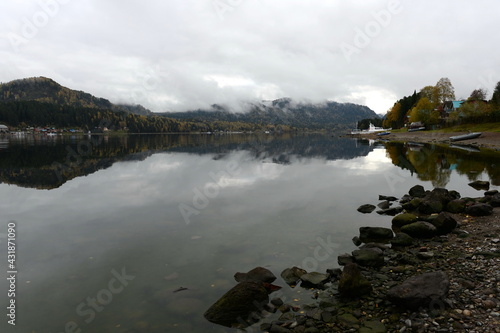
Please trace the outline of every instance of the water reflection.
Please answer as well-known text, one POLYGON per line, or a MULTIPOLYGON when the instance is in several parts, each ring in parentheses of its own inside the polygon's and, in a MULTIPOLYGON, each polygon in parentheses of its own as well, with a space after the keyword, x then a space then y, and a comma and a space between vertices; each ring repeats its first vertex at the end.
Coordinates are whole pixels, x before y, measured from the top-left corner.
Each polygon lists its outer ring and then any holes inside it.
POLYGON ((482 151, 476 147, 456 145, 447 146, 416 143, 386 143, 387 154, 391 159, 393 163, 401 168, 409 170, 417 175, 418 178, 423 181, 431 181, 434 187, 446 187, 450 180, 451 174, 454 172, 467 177, 470 181, 478 180, 482 174, 486 174, 493 185, 500 185, 500 156, 497 152, 486 150, 482 151))
POLYGON ((236 149, 247 150, 261 159, 283 164, 290 163, 289 156, 312 157, 321 157, 329 160, 342 159, 351 159, 357 156, 364 156, 372 149, 369 144, 359 142, 348 139, 333 138, 321 135, 309 135, 296 137, 293 141, 288 133, 280 136, 260 135, 157 135, 109 137, 105 136, 62 136, 42 137, 38 136, 12 137, 4 144, 5 149, 0 151, 0 182, 41 189, 53 189, 76 177, 84 176, 109 167, 118 161, 141 161, 155 153, 167 151, 203 154, 217 154, 216 159, 236 149))
MULTIPOLYGON (((351 240, 361 226, 390 225, 390 220, 377 214, 361 215, 355 209, 363 203, 376 203, 379 194, 401 197, 413 185, 422 184, 429 189, 437 174, 449 172, 448 185, 469 197, 477 191, 467 186, 468 175, 481 177, 498 158, 494 155, 473 153, 428 146, 378 145, 371 142, 312 135, 293 137, 260 137, 158 136, 109 138, 93 146, 92 152, 82 158, 81 171, 49 191, 41 191, 26 187, 0 184, 2 221, 16 220, 18 224, 19 279, 17 300, 21 306, 17 330, 25 332, 63 332, 67 324, 72 322, 84 332, 235 332, 205 321, 203 314, 214 301, 235 285, 233 274, 261 266, 268 268, 277 276, 286 267, 301 266, 310 271, 323 271, 337 266, 336 255, 355 249, 351 240), (106 292, 120 289, 117 283, 109 282, 124 271, 125 276, 134 276, 120 292, 106 292), (386 175, 398 175, 398 187, 392 187, 386 175), (92 318, 92 298, 101 301, 92 318), (466 162, 470 153, 473 162, 466 162)), ((64 162, 68 146, 76 151, 83 146, 80 138, 66 138, 43 145, 32 142, 10 143, 6 153, 2 152, 1 169, 16 185, 33 186, 26 174, 51 167, 55 157, 64 162)), ((286 299, 298 303, 311 302, 310 294, 299 287, 293 290, 278 280, 286 299)), ((0 283, 0 290, 7 290, 4 278, 0 283)), ((5 297, 0 299, 0 307, 6 308, 5 297)), ((8 331, 4 320, 0 331, 8 331)))

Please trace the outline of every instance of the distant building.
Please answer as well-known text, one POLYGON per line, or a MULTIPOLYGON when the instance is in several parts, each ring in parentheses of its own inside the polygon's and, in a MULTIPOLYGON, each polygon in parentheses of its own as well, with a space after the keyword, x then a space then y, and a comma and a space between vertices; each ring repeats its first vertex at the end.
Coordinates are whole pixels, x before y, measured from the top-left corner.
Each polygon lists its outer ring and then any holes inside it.
POLYGON ((452 112, 455 111, 460 108, 460 106, 465 102, 463 101, 448 101, 444 103, 444 107, 443 108, 444 112, 448 115, 452 112))
POLYGON ((0 124, 0 133, 5 133, 9 132, 9 128, 6 125, 0 124))

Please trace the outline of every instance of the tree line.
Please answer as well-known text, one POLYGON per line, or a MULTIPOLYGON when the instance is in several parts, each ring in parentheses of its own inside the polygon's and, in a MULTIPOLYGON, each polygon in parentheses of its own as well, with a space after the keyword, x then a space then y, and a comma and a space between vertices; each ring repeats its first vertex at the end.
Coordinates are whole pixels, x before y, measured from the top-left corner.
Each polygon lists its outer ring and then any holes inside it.
POLYGON ((416 122, 420 122, 427 126, 433 126, 438 125, 444 127, 464 123, 495 122, 500 120, 500 81, 496 84, 491 100, 487 100, 487 94, 486 90, 482 88, 474 89, 468 98, 457 103, 452 103, 455 99, 454 87, 448 78, 442 78, 433 86, 431 85, 423 87, 417 94, 416 90, 412 95, 406 96, 397 101, 388 111, 382 125, 387 128, 400 128, 409 123, 416 122))
POLYGON ((123 130, 133 133, 173 133, 232 131, 256 131, 261 130, 292 131, 292 127, 284 125, 278 126, 252 123, 223 121, 211 121, 179 120, 157 115, 148 116, 133 114, 121 111, 64 105, 34 101, 15 101, 11 102, 0 102, 0 123, 4 123, 11 127, 23 129, 29 127, 81 128, 85 131, 91 131, 97 128, 104 122, 110 130, 123 130))

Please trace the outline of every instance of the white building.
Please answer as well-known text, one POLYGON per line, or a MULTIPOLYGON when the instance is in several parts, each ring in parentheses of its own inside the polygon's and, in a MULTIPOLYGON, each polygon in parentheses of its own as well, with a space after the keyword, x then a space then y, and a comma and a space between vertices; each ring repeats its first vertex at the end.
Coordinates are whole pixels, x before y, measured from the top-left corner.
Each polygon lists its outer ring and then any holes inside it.
POLYGON ((5 133, 9 132, 9 130, 7 126, 2 124, 0 124, 0 133, 5 133))

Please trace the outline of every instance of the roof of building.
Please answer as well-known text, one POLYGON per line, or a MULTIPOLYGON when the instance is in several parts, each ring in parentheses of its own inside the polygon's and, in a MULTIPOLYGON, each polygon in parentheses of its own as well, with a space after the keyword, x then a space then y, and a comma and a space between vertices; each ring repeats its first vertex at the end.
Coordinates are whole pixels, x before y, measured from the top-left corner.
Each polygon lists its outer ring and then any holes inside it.
POLYGON ((453 108, 456 109, 460 107, 463 102, 464 104, 464 101, 452 101, 453 105, 453 108))
POLYGON ((6 125, 0 124, 0 129, 7 129, 8 127, 6 125))

